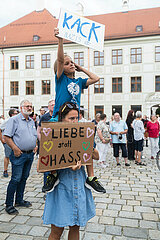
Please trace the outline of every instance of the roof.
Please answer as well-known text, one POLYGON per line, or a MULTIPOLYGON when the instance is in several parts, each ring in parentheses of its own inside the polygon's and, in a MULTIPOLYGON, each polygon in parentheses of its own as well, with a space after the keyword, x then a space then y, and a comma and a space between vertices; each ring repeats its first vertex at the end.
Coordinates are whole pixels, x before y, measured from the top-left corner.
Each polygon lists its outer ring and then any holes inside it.
MULTIPOLYGON (((0 29, 0 48, 19 47, 24 46, 57 44, 57 38, 54 37, 54 27, 56 27, 58 23, 58 19, 57 19, 46 9, 40 11, 34 11, 27 15, 1 28, 0 29), (40 37, 38 41, 33 41, 33 36, 36 35, 40 37)), ((123 12, 112 13, 99 15, 87 16, 87 18, 100 23, 106 25, 105 32, 105 40, 117 39, 135 37, 141 36, 145 36, 160 35, 160 7, 156 8, 153 8, 123 12), (136 32, 136 26, 140 26, 138 25, 142 25, 144 31, 140 32, 136 32)))

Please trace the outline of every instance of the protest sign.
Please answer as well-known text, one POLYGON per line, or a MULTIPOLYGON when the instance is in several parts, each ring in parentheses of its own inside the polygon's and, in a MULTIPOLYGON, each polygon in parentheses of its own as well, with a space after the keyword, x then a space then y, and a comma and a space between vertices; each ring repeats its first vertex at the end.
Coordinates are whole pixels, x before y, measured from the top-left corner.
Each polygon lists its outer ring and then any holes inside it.
POLYGON ((58 25, 59 31, 59 37, 72 41, 90 48, 92 48, 101 52, 103 51, 104 41, 104 39, 105 25, 98 23, 78 15, 67 10, 61 9, 59 19, 58 25))
POLYGON ((94 123, 89 122, 83 123, 62 123, 42 122, 41 135, 40 147, 39 162, 39 171, 42 172, 71 167, 72 165, 76 165, 76 162, 81 160, 82 165, 90 165, 92 161, 92 157, 94 138, 94 130, 95 128, 94 123))

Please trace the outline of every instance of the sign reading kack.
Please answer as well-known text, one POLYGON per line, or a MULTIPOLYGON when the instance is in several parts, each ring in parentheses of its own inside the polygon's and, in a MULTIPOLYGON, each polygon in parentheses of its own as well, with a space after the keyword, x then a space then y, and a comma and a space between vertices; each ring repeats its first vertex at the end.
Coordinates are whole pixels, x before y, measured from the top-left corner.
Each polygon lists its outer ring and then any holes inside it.
POLYGON ((94 127, 95 129, 94 123, 62 123, 42 122, 41 135, 40 147, 39 162, 39 171, 42 172, 66 168, 76 165, 77 161, 81 161, 83 165, 90 165, 92 162, 92 157, 94 138, 94 127))
POLYGON ((78 15, 67 10, 61 9, 59 19, 58 25, 59 31, 59 37, 72 41, 85 46, 91 48, 95 49, 101 52, 103 51, 104 43, 104 39, 105 25, 98 23, 78 15))

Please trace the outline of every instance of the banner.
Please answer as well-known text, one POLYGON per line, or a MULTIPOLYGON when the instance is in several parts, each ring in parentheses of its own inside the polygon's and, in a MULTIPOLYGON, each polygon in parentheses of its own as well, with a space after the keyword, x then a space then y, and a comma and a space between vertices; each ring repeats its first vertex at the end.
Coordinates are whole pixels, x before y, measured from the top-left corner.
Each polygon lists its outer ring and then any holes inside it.
POLYGON ((83 45, 87 47, 92 48, 101 52, 103 51, 104 43, 104 39, 105 25, 98 23, 78 15, 67 10, 61 9, 59 19, 58 25, 59 31, 59 37, 63 38, 76 43, 83 45))
POLYGON ((59 122, 55 123, 49 122, 42 122, 41 133, 40 149, 39 158, 39 172, 51 171, 51 170, 67 168, 73 166, 71 165, 76 165, 76 162, 81 160, 82 165, 90 165, 92 162, 92 157, 94 138, 94 132, 95 128, 94 123, 89 122, 83 123, 65 123, 59 122))

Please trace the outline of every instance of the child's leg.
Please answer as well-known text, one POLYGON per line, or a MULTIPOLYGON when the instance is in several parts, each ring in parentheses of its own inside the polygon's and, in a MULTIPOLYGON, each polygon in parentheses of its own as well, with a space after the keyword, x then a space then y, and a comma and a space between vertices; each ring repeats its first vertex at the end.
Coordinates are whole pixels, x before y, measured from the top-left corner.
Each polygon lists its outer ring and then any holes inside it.
POLYGON ((92 160, 92 164, 91 165, 87 165, 86 167, 87 169, 87 173, 88 177, 94 177, 94 173, 93 164, 93 158, 92 160))
POLYGON ((48 240, 60 240, 60 238, 63 232, 64 228, 56 227, 56 226, 51 224, 51 232, 49 236, 48 240))
POLYGON ((44 186, 42 188, 42 192, 49 192, 53 191, 56 185, 58 185, 59 181, 56 170, 51 171, 49 174, 44 173, 44 186))
POLYGON ((106 191, 103 187, 101 183, 98 181, 97 177, 94 176, 93 162, 93 158, 92 160, 92 164, 90 165, 88 165, 86 166, 87 170, 88 177, 87 177, 85 185, 86 187, 95 191, 95 192, 102 193, 106 193, 106 191))
POLYGON ((76 226, 69 226, 68 240, 79 240, 79 226, 75 225, 76 226))

